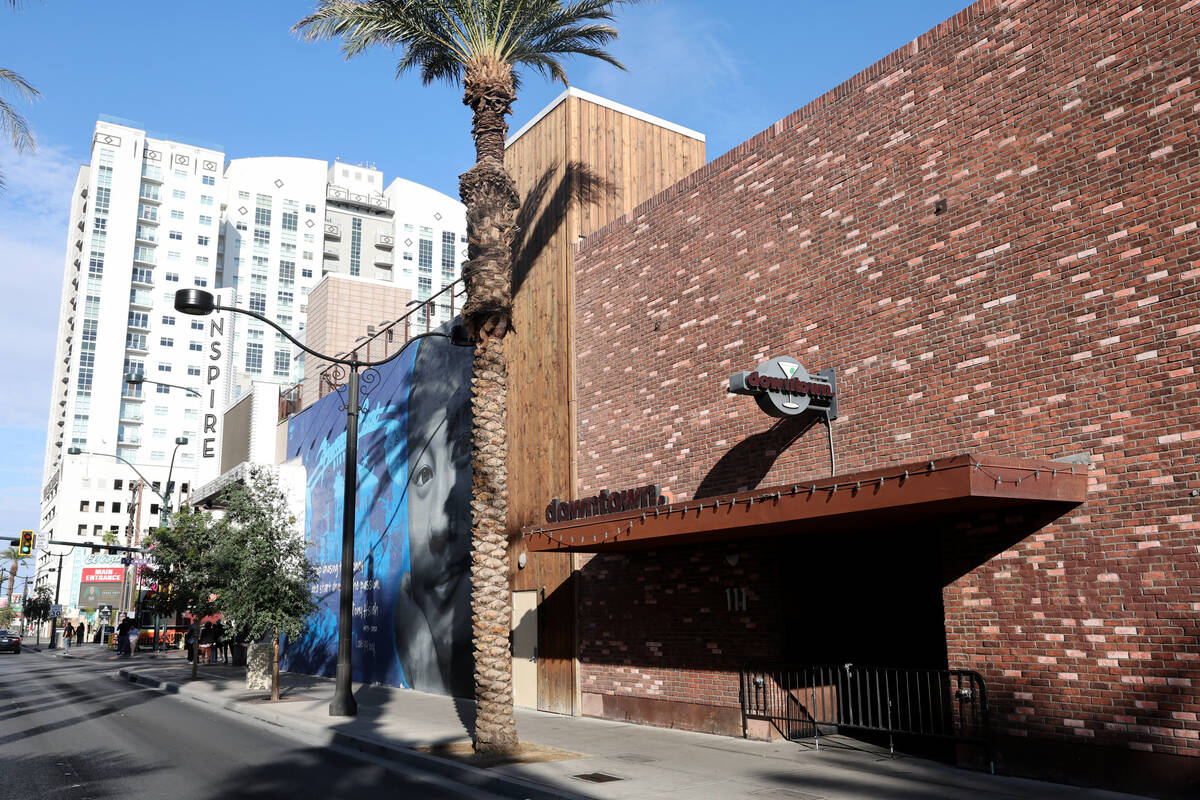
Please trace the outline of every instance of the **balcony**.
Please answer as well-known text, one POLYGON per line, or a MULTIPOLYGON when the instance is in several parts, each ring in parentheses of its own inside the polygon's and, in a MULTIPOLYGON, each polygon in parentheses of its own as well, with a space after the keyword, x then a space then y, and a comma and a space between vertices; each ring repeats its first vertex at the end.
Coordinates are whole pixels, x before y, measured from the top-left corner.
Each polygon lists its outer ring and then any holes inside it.
POLYGON ((139 197, 142 201, 156 203, 156 204, 161 202, 157 184, 142 183, 140 188, 139 197))
POLYGON ((324 258, 328 260, 337 261, 340 259, 340 255, 337 249, 332 247, 326 247, 323 252, 324 258))
POLYGON ((153 229, 143 229, 139 225, 135 235, 135 241, 141 244, 156 245, 158 243, 155 230, 153 229))
POLYGON ((351 206, 373 211, 382 212, 387 216, 392 216, 389 202, 382 194, 370 195, 355 193, 344 187, 333 184, 327 184, 327 199, 338 204, 351 206))
POLYGON ((324 237, 327 239, 336 240, 340 240, 341 236, 340 225, 326 222, 324 225, 324 237))
POLYGON ((145 223, 154 225, 158 225, 157 209, 142 209, 137 218, 138 223, 145 223), (149 216, 145 215, 152 211, 154 211, 153 215, 149 216))
POLYGON ((140 436, 130 433, 129 434, 119 435, 118 438, 118 444, 122 446, 141 446, 140 436))
POLYGON ((376 248, 391 250, 394 246, 394 236, 387 234, 378 234, 376 242, 376 248))
POLYGON ((161 168, 151 165, 143 164, 141 175, 143 181, 159 184, 163 183, 161 168))
POLYGON ((374 260, 376 266, 389 269, 393 267, 394 263, 391 253, 377 253, 374 260))
POLYGON ((83 231, 85 227, 85 223, 84 219, 81 218, 77 223, 77 228, 81 231, 83 231))
POLYGON ((125 422, 139 424, 143 421, 143 415, 141 405, 129 407, 122 406, 120 413, 120 421, 125 422))
POLYGON ((148 315, 142 315, 141 319, 131 316, 128 323, 128 328, 131 330, 144 331, 149 332, 150 326, 148 315))

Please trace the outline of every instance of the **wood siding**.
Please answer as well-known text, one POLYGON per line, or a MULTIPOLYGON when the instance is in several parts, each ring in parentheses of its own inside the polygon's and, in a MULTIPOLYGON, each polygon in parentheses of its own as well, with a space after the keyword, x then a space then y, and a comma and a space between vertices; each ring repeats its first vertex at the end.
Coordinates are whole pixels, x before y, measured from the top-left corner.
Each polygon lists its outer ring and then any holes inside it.
POLYGON ((506 164, 516 183, 522 202, 514 276, 514 332, 506 344, 509 363, 509 532, 514 543, 511 555, 512 589, 539 591, 538 707, 543 710, 575 713, 575 597, 571 555, 528 552, 526 568, 517 568, 518 556, 525 552, 519 528, 544 518, 544 509, 551 498, 570 499, 577 486, 574 385, 574 291, 573 258, 575 243, 690 174, 705 163, 705 142, 579 97, 569 95, 506 149, 506 164))

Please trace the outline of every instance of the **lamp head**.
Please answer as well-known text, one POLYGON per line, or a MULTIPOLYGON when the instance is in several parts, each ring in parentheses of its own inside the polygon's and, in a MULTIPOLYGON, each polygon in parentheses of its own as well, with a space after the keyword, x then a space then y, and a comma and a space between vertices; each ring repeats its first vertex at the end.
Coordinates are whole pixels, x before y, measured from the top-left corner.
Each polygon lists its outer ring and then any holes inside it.
POLYGON ((77 447, 69 447, 67 451, 69 455, 80 455, 82 452, 81 448, 77 447))
POLYGON ((217 307, 212 293, 195 288, 176 290, 174 305, 176 310, 186 314, 199 316, 211 314, 217 307))
POLYGON ((137 372, 132 372, 125 375, 125 382, 132 385, 139 385, 143 383, 144 379, 143 373, 137 372))
POLYGON ((181 437, 176 437, 175 442, 176 445, 186 445, 189 441, 187 437, 179 436, 181 437))

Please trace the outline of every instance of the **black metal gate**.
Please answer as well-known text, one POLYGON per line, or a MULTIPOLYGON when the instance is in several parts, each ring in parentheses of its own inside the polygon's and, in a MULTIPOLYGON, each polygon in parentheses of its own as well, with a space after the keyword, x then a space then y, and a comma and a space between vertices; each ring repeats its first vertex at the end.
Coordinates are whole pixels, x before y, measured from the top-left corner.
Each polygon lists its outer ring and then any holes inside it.
POLYGON ((843 665, 807 665, 747 666, 742 669, 740 689, 744 736, 748 734, 748 719, 767 720, 789 739, 815 738, 818 746, 822 727, 888 733, 890 750, 894 751, 894 734, 936 737, 984 745, 991 763, 987 695, 983 678, 975 671, 843 665))

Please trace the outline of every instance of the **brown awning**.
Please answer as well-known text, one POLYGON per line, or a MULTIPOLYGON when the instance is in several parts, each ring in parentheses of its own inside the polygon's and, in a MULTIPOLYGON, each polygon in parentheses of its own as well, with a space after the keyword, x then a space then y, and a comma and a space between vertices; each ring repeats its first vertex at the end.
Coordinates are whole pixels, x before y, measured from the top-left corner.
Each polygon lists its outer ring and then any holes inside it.
POLYGON ((523 532, 529 551, 598 552, 647 549, 803 532, 805 522, 818 525, 822 531, 859 528, 873 525, 907 523, 950 515, 1027 507, 1031 510, 1064 512, 1086 500, 1087 467, 1065 463, 1033 461, 967 453, 960 455, 764 489, 679 502, 631 512, 624 512, 526 528, 523 532))

